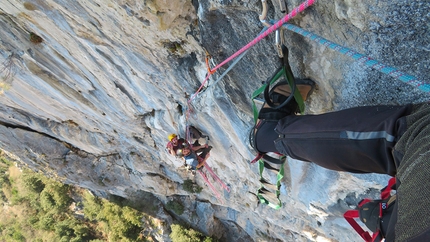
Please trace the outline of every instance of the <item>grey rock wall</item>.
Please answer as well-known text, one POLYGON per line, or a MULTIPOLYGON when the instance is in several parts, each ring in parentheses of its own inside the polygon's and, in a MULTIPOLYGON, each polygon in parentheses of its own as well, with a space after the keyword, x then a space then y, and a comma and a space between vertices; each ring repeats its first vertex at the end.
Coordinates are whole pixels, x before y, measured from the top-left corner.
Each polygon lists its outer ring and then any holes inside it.
MULTIPOLYGON (((219 69, 210 79, 208 88, 191 102, 194 112, 187 116, 189 110, 187 102, 203 82, 207 71, 204 62, 206 51, 211 55, 215 64, 220 63, 256 37, 263 27, 258 18, 262 8, 261 2, 256 0, 177 0, 67 1, 57 0, 35 1, 4 0, 0 6, 0 58, 2 79, 0 84, 0 148, 15 155, 31 168, 57 177, 67 183, 87 188, 104 197, 117 196, 136 201, 136 207, 145 208, 169 224, 175 219, 184 221, 205 233, 229 241, 362 241, 342 217, 343 212, 367 196, 376 196, 376 190, 384 186, 389 177, 375 174, 359 175, 331 171, 299 161, 289 159, 281 189, 282 209, 274 210, 258 203, 255 193, 259 187, 257 165, 248 164, 254 155, 247 142, 248 132, 253 124, 250 96, 279 66, 273 33, 250 49, 242 60, 215 86, 210 86, 231 63, 219 69), (179 168, 182 162, 167 155, 165 148, 168 134, 174 132, 183 136, 187 123, 195 126, 211 136, 210 143, 214 148, 207 163, 232 190, 228 193, 212 179, 221 199, 217 198, 199 175, 194 178, 179 168), (182 188, 183 180, 192 178, 205 189, 200 194, 191 194, 182 188), (170 200, 178 201, 186 207, 185 213, 179 216, 162 208, 170 200), (43 38, 43 43, 30 42, 30 32, 43 38)), ((319 1, 289 22, 428 82, 430 59, 429 2, 416 0, 374 1, 336 0, 319 1)), ((393 104, 428 101, 428 95, 417 89, 285 29, 284 36, 290 51, 290 63, 296 77, 313 79, 318 87, 307 103, 306 113, 321 113, 360 105, 393 104)), ((283 16, 276 1, 268 1, 268 19, 279 19, 283 16)), ((301 3, 296 0, 287 0, 289 11, 301 3)), ((168 226, 164 238, 168 240, 168 226)))

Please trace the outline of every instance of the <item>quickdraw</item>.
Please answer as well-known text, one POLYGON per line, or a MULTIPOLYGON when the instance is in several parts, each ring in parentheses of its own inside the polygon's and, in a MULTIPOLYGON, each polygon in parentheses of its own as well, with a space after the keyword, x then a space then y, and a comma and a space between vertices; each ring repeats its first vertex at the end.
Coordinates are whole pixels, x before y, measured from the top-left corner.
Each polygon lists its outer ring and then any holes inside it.
POLYGON ((216 72, 215 70, 211 70, 211 68, 209 62, 209 61, 211 58, 210 54, 206 51, 205 61, 208 73, 211 75, 212 75, 216 72))

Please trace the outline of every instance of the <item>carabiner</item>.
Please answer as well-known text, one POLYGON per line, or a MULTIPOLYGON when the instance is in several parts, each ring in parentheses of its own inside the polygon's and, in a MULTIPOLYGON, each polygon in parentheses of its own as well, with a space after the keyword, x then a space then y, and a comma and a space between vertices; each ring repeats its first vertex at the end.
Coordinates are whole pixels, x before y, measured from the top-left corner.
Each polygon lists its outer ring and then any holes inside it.
POLYGON ((282 29, 277 29, 275 33, 275 46, 279 57, 282 58, 284 57, 282 49, 282 45, 284 44, 283 32, 282 29))
POLYGON ((278 0, 278 1, 280 5, 280 10, 282 13, 286 13, 287 8, 286 7, 285 0, 278 0))

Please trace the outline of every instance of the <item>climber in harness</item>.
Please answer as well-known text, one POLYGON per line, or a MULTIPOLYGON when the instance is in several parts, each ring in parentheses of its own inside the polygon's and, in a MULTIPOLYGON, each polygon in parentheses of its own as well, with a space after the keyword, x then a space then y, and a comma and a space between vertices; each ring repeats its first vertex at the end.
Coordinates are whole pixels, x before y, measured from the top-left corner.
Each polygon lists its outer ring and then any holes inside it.
MULTIPOLYGON (((299 95, 299 99, 306 100, 314 89, 314 83, 309 80, 294 80, 291 86, 291 73, 287 80, 279 83, 270 88, 268 84, 264 89, 265 102, 255 118, 256 124, 250 133, 250 143, 258 153, 258 158, 264 158, 265 154, 272 153, 286 155, 292 158, 308 162, 312 162, 327 169, 357 173, 373 173, 386 174, 396 177, 397 198, 390 211, 390 216, 384 220, 382 214, 376 217, 377 221, 371 221, 385 241, 430 241, 430 108, 430 103, 411 104, 398 106, 390 105, 368 106, 359 107, 318 115, 297 115, 300 111, 300 106, 295 96, 299 95)), ((388 203, 377 203, 381 206, 388 203)))
POLYGON ((205 145, 207 146, 202 150, 201 154, 197 154, 195 150, 193 150, 190 146, 186 146, 184 147, 182 153, 183 151, 184 166, 191 171, 194 176, 196 170, 201 168, 209 157, 210 155, 210 151, 213 147, 205 145))
MULTIPOLYGON (((260 120, 253 130, 253 144, 256 150, 261 154, 272 152, 283 154, 295 159, 314 163, 331 170, 359 173, 375 173, 386 174, 397 177, 397 201, 394 205, 390 221, 383 221, 390 224, 383 233, 383 237, 388 241, 394 241, 394 236, 406 239, 410 239, 417 236, 413 241, 430 241, 430 199, 430 134, 430 103, 412 105, 394 106, 372 106, 360 107, 319 115, 295 115, 296 105, 290 105, 281 109, 275 109, 265 106, 260 112, 260 120), (278 120, 269 116, 285 116, 278 120), (397 211, 402 211, 402 216, 397 216, 397 211), (416 222, 420 220, 420 226, 414 226, 416 222)), ((274 88, 272 97, 282 95, 281 85, 274 88)))
MULTIPOLYGON (((174 156, 179 158, 183 156, 182 151, 183 148, 190 145, 189 141, 179 137, 175 134, 169 134, 168 137, 169 142, 167 143, 166 148, 169 153, 170 154, 174 156)), ((193 141, 193 147, 197 147, 199 148, 195 151, 199 153, 202 152, 204 148, 207 148, 207 145, 200 145, 200 143, 201 139, 205 139, 205 144, 209 140, 208 136, 203 134, 203 133, 193 126, 189 126, 190 139, 193 141)))

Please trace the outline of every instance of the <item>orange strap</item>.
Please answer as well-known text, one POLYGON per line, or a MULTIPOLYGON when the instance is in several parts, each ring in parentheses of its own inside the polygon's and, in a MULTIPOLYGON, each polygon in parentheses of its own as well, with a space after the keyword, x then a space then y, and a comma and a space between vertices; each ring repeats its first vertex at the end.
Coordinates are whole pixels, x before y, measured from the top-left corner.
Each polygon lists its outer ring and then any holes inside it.
POLYGON ((209 60, 210 56, 207 52, 205 59, 206 64, 208 72, 209 72, 211 76, 213 74, 217 71, 215 70, 211 70, 209 63, 209 60))

